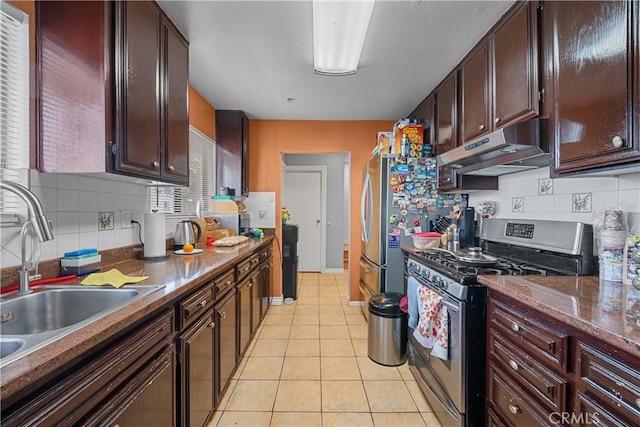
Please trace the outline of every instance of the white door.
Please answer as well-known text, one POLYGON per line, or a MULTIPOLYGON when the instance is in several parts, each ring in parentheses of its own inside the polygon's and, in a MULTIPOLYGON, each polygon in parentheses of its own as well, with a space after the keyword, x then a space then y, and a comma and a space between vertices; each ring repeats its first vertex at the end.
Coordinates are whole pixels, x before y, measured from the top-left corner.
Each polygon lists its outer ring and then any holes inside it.
POLYGON ((323 270, 325 257, 323 255, 324 246, 323 233, 324 228, 323 219, 323 176, 321 170, 302 170, 306 167, 287 167, 285 177, 283 196, 283 205, 286 206, 291 216, 290 222, 299 226, 299 233, 298 250, 299 262, 298 269, 302 272, 319 272, 323 270))

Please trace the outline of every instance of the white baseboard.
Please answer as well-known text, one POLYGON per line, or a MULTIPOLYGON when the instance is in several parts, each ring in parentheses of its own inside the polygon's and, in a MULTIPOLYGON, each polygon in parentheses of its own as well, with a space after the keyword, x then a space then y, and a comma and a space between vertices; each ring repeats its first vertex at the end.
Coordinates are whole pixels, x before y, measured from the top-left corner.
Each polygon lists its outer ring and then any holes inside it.
POLYGON ((277 297, 271 297, 270 301, 270 305, 282 305, 284 300, 284 299, 282 295, 277 297))
POLYGON ((324 274, 340 274, 344 273, 344 268, 324 268, 321 273, 324 274))
POLYGON ((347 305, 350 306, 356 307, 360 307, 364 306, 364 302, 362 301, 353 301, 349 300, 348 302, 347 300, 347 305))

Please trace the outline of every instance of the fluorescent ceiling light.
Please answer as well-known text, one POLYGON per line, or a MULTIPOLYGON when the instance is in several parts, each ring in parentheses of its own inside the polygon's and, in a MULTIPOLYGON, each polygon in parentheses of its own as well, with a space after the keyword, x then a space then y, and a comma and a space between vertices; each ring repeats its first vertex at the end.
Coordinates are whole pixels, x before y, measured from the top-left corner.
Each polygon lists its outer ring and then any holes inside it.
POLYGON ((326 75, 348 75, 356 72, 364 43, 375 0, 313 0, 313 27, 314 49, 314 72, 326 75))

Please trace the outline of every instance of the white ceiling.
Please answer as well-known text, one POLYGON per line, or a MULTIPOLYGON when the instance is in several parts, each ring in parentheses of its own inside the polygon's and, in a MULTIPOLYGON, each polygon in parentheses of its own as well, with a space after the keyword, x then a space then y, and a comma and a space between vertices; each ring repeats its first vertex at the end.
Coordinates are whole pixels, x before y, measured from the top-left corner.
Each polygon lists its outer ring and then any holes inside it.
POLYGON ((463 1, 377 0, 356 75, 339 77, 320 76, 313 73, 312 6, 310 1, 161 1, 160 4, 190 41, 190 83, 217 109, 241 109, 251 118, 263 119, 354 120, 396 120, 407 115, 446 75, 487 31, 509 8, 513 1, 463 1))

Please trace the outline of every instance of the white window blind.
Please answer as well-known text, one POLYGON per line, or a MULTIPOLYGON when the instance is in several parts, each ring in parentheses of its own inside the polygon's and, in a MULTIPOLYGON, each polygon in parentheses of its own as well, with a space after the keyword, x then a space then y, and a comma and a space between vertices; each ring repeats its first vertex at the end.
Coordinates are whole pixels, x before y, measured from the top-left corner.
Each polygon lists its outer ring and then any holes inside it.
POLYGON ((198 201, 202 202, 204 213, 210 213, 210 201, 215 189, 215 142, 193 127, 190 127, 189 142, 189 166, 190 170, 189 187, 165 187, 159 186, 150 188, 150 208, 160 212, 187 215, 195 215, 198 201))
MULTIPOLYGON (((18 182, 26 186, 28 185, 29 150, 29 27, 28 16, 24 13, 3 0, 0 4, 0 179, 18 182)), ((25 214, 26 210, 24 206, 14 194, 3 191, 0 194, 0 212, 4 213, 25 214)))

